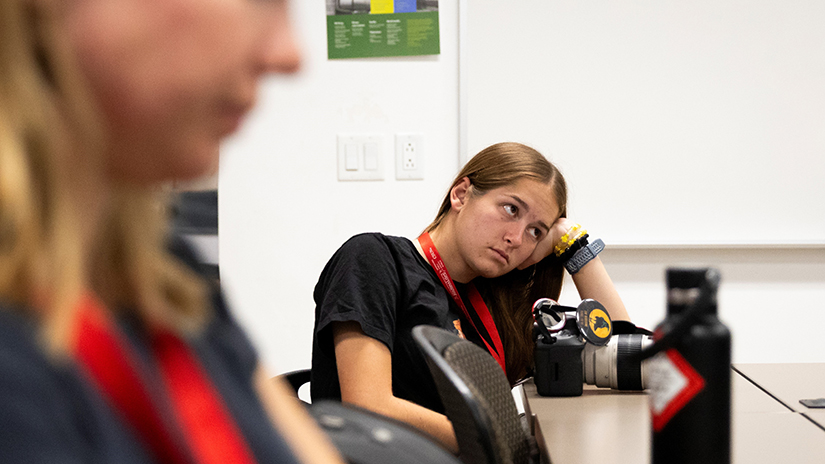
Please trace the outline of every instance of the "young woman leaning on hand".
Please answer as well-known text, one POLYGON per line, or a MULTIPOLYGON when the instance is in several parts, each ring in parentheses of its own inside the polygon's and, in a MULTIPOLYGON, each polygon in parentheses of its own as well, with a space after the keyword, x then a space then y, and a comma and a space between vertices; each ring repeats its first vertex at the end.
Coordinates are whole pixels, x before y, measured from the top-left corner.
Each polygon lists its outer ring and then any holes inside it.
POLYGON ((448 448, 457 452, 456 440, 425 361, 412 337, 411 329, 418 324, 438 325, 470 340, 489 351, 503 367, 512 384, 529 374, 532 363, 532 303, 540 297, 559 298, 566 263, 581 297, 601 301, 613 320, 629 320, 627 312, 598 256, 576 269, 569 264, 569 258, 587 242, 584 230, 566 217, 567 186, 559 170, 537 151, 518 143, 501 143, 486 148, 471 159, 456 177, 434 221, 414 240, 375 233, 357 235, 345 243, 328 262, 315 288, 316 314, 313 345, 311 390, 313 399, 338 398, 412 424, 436 437, 448 448), (440 277, 433 269, 443 265, 449 275, 440 277), (492 323, 484 324, 484 315, 492 315, 492 323))

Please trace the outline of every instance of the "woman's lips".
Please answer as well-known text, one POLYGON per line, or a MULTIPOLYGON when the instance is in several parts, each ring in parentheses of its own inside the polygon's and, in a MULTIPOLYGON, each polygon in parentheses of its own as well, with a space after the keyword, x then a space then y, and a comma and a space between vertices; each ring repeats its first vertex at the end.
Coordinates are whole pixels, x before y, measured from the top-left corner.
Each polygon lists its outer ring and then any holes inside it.
POLYGON ((493 248, 493 251, 499 255, 506 264, 509 264, 509 256, 506 252, 493 248))

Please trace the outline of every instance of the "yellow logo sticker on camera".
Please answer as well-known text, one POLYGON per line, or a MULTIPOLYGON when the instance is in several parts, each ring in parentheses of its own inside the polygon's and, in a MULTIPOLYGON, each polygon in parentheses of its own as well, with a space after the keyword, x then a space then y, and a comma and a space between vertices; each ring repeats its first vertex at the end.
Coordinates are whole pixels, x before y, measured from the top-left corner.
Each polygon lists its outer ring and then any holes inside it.
POLYGON ((592 332, 598 337, 603 339, 609 337, 612 332, 611 329, 611 321, 608 315, 600 309, 595 308, 591 310, 589 317, 589 325, 592 332))

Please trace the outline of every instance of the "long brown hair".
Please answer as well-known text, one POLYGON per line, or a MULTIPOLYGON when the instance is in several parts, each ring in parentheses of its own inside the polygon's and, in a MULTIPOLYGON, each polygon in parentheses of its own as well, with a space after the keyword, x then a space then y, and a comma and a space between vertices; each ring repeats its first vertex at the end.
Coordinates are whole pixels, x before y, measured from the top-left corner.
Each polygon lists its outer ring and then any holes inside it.
POLYGON ((92 290, 111 308, 128 308, 143 320, 152 320, 183 330, 200 326, 205 312, 206 293, 204 284, 166 252, 165 209, 156 189, 106 185, 111 200, 93 243, 83 242, 84 205, 77 192, 77 184, 87 180, 104 185, 105 128, 59 25, 56 2, 21 0, 1 0, 0 5, 0 299, 6 305, 12 303, 39 321, 48 347, 61 353, 69 340, 75 305, 81 291, 92 290), (90 274, 90 288, 83 289, 83 274, 90 274))
MULTIPOLYGON (((514 383, 526 375, 533 363, 532 318, 532 303, 541 296, 557 299, 560 293, 563 279, 563 269, 560 263, 548 258, 524 270, 514 270, 507 274, 496 278, 476 278, 474 282, 491 310, 504 347, 508 379, 514 383)), ((471 158, 457 175, 444 200, 435 219, 426 229, 428 233, 439 227, 451 209, 450 192, 465 177, 469 179, 475 195, 481 195, 490 190, 511 185, 522 179, 531 179, 551 186, 561 217, 566 217, 567 191, 566 183, 561 172, 540 153, 534 149, 520 143, 506 142, 489 146, 471 158)))

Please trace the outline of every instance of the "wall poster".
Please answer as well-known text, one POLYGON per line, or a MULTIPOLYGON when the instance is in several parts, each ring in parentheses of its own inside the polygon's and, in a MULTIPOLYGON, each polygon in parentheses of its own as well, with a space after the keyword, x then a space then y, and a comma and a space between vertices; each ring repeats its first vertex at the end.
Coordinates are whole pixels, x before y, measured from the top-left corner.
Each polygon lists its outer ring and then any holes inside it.
POLYGON ((327 21, 328 59, 424 55, 432 55, 440 53, 439 33, 438 0, 326 0, 327 21))

